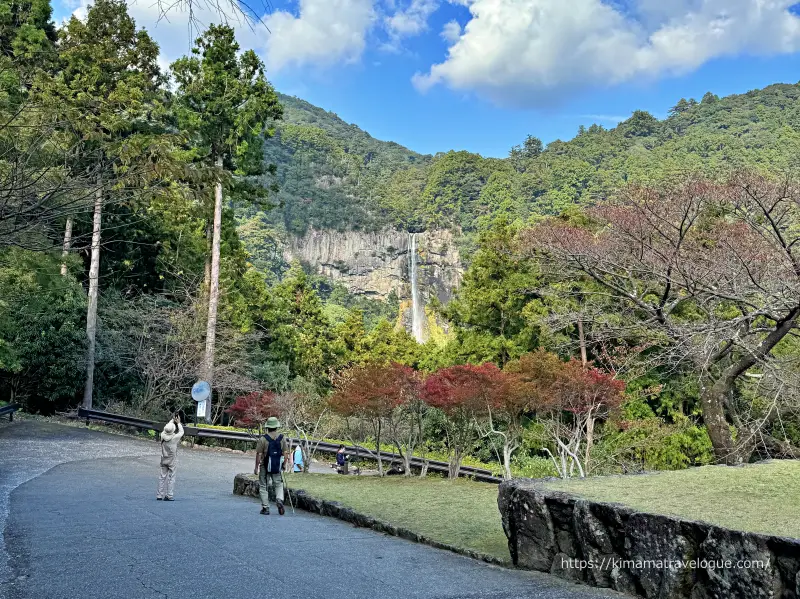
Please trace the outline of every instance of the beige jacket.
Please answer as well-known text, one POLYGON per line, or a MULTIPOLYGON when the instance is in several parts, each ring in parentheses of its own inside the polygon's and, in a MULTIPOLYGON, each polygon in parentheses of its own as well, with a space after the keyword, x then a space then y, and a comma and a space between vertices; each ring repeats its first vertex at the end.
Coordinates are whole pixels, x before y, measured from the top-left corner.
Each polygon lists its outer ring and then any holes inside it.
POLYGON ((174 433, 161 432, 161 466, 169 466, 174 465, 180 441, 184 434, 183 426, 179 422, 177 425, 178 430, 174 433))

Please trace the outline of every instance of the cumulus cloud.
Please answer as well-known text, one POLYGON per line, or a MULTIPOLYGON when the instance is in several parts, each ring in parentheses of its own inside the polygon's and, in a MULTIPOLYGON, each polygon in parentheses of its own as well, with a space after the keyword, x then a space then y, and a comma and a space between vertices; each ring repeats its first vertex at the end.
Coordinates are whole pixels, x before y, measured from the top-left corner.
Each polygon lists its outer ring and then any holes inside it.
POLYGON ((453 20, 444 25, 443 29, 441 33, 441 37, 451 44, 457 42, 461 35, 462 31, 460 24, 457 21, 453 20))
POLYGON ((353 62, 359 59, 366 45, 366 38, 375 18, 372 0, 300 0, 298 16, 285 11, 278 11, 268 15, 264 20, 271 33, 264 32, 263 43, 267 67, 274 72, 293 65, 327 65, 340 62, 353 62))
POLYGON ((471 17, 460 36, 449 49, 445 60, 414 76, 413 83, 423 91, 439 83, 458 90, 471 91, 502 104, 525 106, 542 106, 563 100, 565 96, 582 88, 687 72, 714 58, 744 54, 771 54, 795 52, 800 48, 800 19, 789 11, 795 0, 537 0, 454 0, 467 4, 471 17))
MULTIPOLYGON (((297 14, 284 11, 276 11, 265 16, 262 23, 251 24, 233 21, 228 23, 236 30, 237 39, 242 49, 254 49, 265 62, 269 72, 273 73, 292 66, 316 65, 320 66, 358 61, 365 47, 368 34, 375 22, 374 0, 299 0, 297 14)), ((128 0, 129 11, 140 27, 144 27, 160 45, 162 67, 190 52, 194 39, 200 32, 189 28, 189 15, 182 4, 175 4, 166 15, 162 14, 157 3, 138 0, 128 0)), ((209 3, 195 3, 194 16, 198 24, 220 23, 220 15, 209 8, 209 3)), ((91 0, 78 0, 78 5, 69 7, 78 18, 85 18, 91 0)), ((61 0, 65 6, 77 0, 61 0)))
POLYGON ((439 6, 438 0, 411 0, 411 3, 407 6, 398 10, 393 14, 384 19, 386 29, 392 39, 397 40, 402 38, 415 36, 420 34, 428 29, 428 20, 431 14, 435 12, 439 6))

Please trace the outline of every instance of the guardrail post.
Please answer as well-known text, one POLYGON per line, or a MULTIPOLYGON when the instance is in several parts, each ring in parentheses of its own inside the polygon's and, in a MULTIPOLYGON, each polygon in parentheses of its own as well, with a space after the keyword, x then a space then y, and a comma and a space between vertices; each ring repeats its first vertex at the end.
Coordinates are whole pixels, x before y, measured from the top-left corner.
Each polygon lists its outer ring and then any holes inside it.
POLYGON ((13 417, 15 411, 21 408, 21 406, 17 404, 10 404, 0 408, 0 416, 8 415, 9 422, 13 422, 13 417))

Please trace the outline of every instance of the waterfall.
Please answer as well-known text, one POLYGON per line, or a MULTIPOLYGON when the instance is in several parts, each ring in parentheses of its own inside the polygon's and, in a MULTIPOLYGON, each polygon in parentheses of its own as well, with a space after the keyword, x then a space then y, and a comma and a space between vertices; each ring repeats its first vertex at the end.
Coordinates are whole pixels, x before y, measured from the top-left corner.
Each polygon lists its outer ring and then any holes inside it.
POLYGON ((424 325, 425 313, 420 298, 418 285, 417 264, 416 233, 410 233, 409 246, 409 267, 411 287, 412 305, 412 334, 418 343, 424 343, 424 325))

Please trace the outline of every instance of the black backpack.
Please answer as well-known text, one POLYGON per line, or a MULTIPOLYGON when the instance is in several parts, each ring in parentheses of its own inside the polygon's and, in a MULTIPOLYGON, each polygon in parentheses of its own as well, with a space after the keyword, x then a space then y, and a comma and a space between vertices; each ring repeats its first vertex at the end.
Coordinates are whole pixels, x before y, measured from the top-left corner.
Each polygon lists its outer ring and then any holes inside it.
POLYGON ((264 467, 267 473, 279 473, 281 470, 280 460, 283 454, 282 447, 283 434, 279 435, 276 439, 272 439, 270 436, 265 434, 264 437, 266 441, 267 445, 264 457, 264 467))

